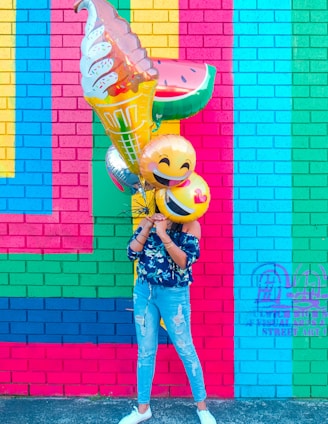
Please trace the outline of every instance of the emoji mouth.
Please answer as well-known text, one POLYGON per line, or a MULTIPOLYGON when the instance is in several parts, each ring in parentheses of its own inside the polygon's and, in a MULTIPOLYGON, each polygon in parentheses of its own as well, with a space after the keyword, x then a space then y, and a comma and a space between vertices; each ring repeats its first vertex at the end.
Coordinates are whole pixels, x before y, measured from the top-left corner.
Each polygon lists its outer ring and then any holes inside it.
POLYGON ((189 208, 175 198, 171 192, 167 192, 166 205, 166 206, 170 213, 180 216, 187 216, 193 213, 194 213, 194 209, 190 208, 189 208))
POLYGON ((165 174, 164 174, 157 170, 154 170, 153 172, 153 176, 156 181, 162 185, 170 187, 178 184, 182 181, 186 179, 186 175, 185 175, 181 177, 169 177, 165 174))

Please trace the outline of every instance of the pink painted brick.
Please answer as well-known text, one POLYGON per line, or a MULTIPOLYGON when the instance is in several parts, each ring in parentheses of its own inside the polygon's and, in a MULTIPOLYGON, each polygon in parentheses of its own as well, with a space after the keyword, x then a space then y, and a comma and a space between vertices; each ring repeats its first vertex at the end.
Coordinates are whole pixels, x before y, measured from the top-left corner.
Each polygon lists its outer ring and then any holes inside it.
POLYGON ((72 160, 76 159, 76 152, 75 148, 61 148, 57 147, 59 148, 53 149, 53 159, 56 160, 61 159, 65 156, 65 160, 72 160))
POLYGON ((28 368, 28 361, 25 359, 16 359, 12 358, 14 359, 2 359, 1 362, 1 369, 5 371, 9 370, 10 371, 26 371, 28 368))
POLYGON ((29 389, 28 384, 15 384, 9 383, 11 384, 0 384, 0 392, 2 395, 17 396, 27 396, 29 393, 29 389))
MULTIPOLYGON (((205 4, 203 0, 189 0, 189 5, 190 9, 196 9, 194 10, 201 9, 208 9, 212 10, 221 9, 221 1, 223 0, 206 0, 205 4)), ((232 0, 229 1, 232 2, 232 0)))
POLYGON ((37 236, 32 236, 34 237, 27 236, 26 239, 26 247, 29 248, 37 248, 41 246, 50 246, 53 248, 60 248, 61 244, 61 240, 60 237, 50 236, 43 236, 45 237, 37 236))
POLYGON ((80 85, 74 85, 72 86, 63 86, 62 89, 62 95, 65 97, 82 97, 83 95, 82 89, 80 85))
POLYGON ((63 368, 62 361, 58 359, 50 359, 45 357, 41 359, 30 359, 29 362, 31 369, 36 370, 54 371, 59 372, 63 370, 63 368))
POLYGON ((2 382, 3 383, 10 383, 11 381, 11 372, 9 371, 0 371, 0 386, 2 382))
POLYGON ((79 228, 78 224, 63 224, 59 228, 48 226, 45 228, 44 235, 46 236, 53 235, 57 235, 61 236, 66 235, 78 236, 79 232, 79 228))
POLYGON ((44 384, 34 384, 30 386, 30 388, 29 392, 30 396, 46 396, 44 397, 51 396, 63 396, 64 394, 64 386, 60 384, 56 385, 47 383, 48 384, 42 385, 44 384))
POLYGON ((7 236, 2 236, 0 239, 0 248, 24 248, 25 246, 25 237, 21 237, 15 236, 17 237, 7 236))
POLYGON ((69 359, 65 359, 63 362, 64 369, 65 373, 74 371, 79 372, 82 370, 84 371, 95 372, 97 371, 97 362, 92 360, 85 360, 75 359, 73 360, 69 359))
POLYGON ((107 360, 107 361, 115 358, 115 354, 116 350, 114 346, 100 345, 95 345, 97 346, 85 347, 81 352, 81 358, 86 359, 103 359, 107 360))
POLYGON ((42 229, 39 225, 35 225, 23 224, 19 226, 15 224, 9 224, 8 235, 20 235, 24 236, 28 234, 29 235, 42 235, 42 229))
POLYGON ((80 233, 84 235, 85 236, 93 236, 94 230, 94 226, 91 224, 81 224, 80 226, 79 224, 79 229, 80 233))
POLYGON ((62 161, 61 164, 61 172, 68 173, 87 173, 88 171, 88 162, 84 161, 75 161, 70 160, 66 161, 62 161))
POLYGON ((63 134, 67 135, 70 134, 75 135, 76 133, 76 128, 74 123, 63 123, 59 122, 59 123, 54 122, 52 127, 53 131, 54 134, 58 135, 63 134))
POLYGON ((74 48, 62 48, 64 47, 59 48, 55 46, 51 49, 51 58, 58 59, 80 59, 80 49, 76 47, 74 48))
MULTIPOLYGON (((78 60, 66 60, 62 61, 63 72, 73 72, 77 73, 78 77, 78 78, 80 77, 79 72, 80 74, 80 61, 78 60)), ((79 79, 78 80, 79 83, 79 79)))
POLYGON ((92 159, 92 153, 91 149, 87 149, 79 148, 77 151, 77 159, 80 160, 84 160, 91 161, 92 159))
POLYGON ((85 135, 85 134, 89 135, 93 133, 91 131, 90 127, 91 128, 90 124, 87 124, 77 123, 76 128, 76 133, 80 135, 85 135))
POLYGON ((73 213, 69 211, 64 211, 62 212, 61 213, 61 223, 86 223, 90 222, 90 220, 89 213, 83 212, 79 212, 73 213))
POLYGON ((83 384, 85 385, 64 385, 64 392, 65 396, 94 396, 98 395, 99 389, 97 385, 87 385, 83 384))
MULTIPOLYGON (((179 22, 188 22, 186 23, 195 22, 203 22, 204 20, 204 12, 202 9, 198 10, 187 9, 185 10, 180 10, 179 15, 179 22)), ((203 33, 202 36, 203 38, 203 33)))
POLYGON ((231 10, 226 10, 222 9, 220 10, 216 10, 210 9, 212 10, 205 10, 204 13, 204 21, 206 22, 210 22, 214 23, 219 22, 226 22, 230 23, 231 21, 231 10))
POLYGON ((91 209, 92 211, 92 201, 91 196, 87 199, 79 199, 79 210, 82 212, 88 212, 90 214, 91 209))
MULTIPOLYGON (((219 22, 214 25, 211 23, 204 23, 199 22, 195 23, 192 23, 188 24, 188 33, 195 35, 199 34, 203 35, 204 34, 208 35, 215 34, 213 35, 223 34, 223 23, 219 23, 219 22)), ((214 57, 218 58, 221 57, 217 55, 220 49, 218 48, 215 54, 209 54, 209 52, 205 49, 203 57, 206 56, 207 61, 209 57, 214 57)), ((194 59, 198 59, 198 57, 194 56, 194 59)))
POLYGON ((154 385, 152 388, 152 397, 161 397, 161 398, 165 397, 169 397, 170 393, 170 387, 167 385, 154 385))
POLYGON ((79 110, 75 111, 60 110, 59 113, 59 118, 60 122, 72 122, 76 123, 83 122, 89 122, 90 120, 90 115, 88 111, 83 111, 79 110))
POLYGON ((2 223, 4 224, 0 224, 0 235, 7 235, 8 233, 8 227, 7 223, 2 223))
POLYGON ((81 46, 82 39, 82 35, 75 33, 75 35, 63 35, 63 46, 66 47, 76 47, 80 48, 81 46))
POLYGON ((61 191, 61 197, 64 198, 77 198, 79 199, 84 197, 88 197, 88 192, 85 187, 81 186, 74 187, 70 186, 62 186, 61 191))
POLYGON ((82 368, 79 371, 75 372, 48 372, 47 375, 47 379, 48 383, 53 384, 80 384, 82 380, 81 375, 82 368))
POLYGON ((64 10, 64 21, 67 22, 80 22, 84 25, 86 21, 86 16, 87 12, 84 10, 79 13, 76 13, 71 10, 73 9, 68 9, 70 10, 64 10))
MULTIPOLYGON (((51 46, 54 48, 61 48, 63 47, 62 36, 60 35, 55 36, 54 34, 51 39, 51 46)), ((51 51, 51 55, 52 57, 52 53, 51 51)), ((59 62, 61 61, 56 61, 59 62)), ((51 66, 52 68, 52 63, 51 66)))
POLYGON ((52 75, 52 81, 54 85, 60 85, 58 84, 67 85, 71 85, 78 84, 79 80, 79 77, 77 73, 69 72, 61 71, 63 72, 53 72, 52 75))
POLYGON ((12 383, 28 383, 32 384, 39 383, 45 383, 46 381, 46 377, 44 372, 40 372, 28 371, 26 372, 12 372, 12 383))
MULTIPOLYGON (((75 147, 84 148, 88 147, 91 151, 92 144, 92 140, 89 136, 85 135, 79 135, 67 136, 64 135, 60 136, 59 141, 61 147, 75 147)), ((91 128, 92 116, 91 112, 90 111, 89 114, 89 118, 90 126, 91 128)))
POLYGON ((184 397, 188 398, 192 396, 190 387, 186 386, 177 386, 173 385, 169 387, 169 392, 171 397, 176 397, 181 398, 179 397, 184 397))
POLYGON ((52 27, 52 34, 61 34, 59 35, 69 34, 74 36, 76 34, 80 34, 81 32, 81 25, 79 22, 75 23, 74 22, 70 22, 68 23, 55 23, 52 27))
POLYGON ((119 386, 116 384, 114 385, 100 385, 99 388, 99 394, 103 396, 118 397, 128 397, 135 396, 136 394, 136 388, 135 384, 130 384, 119 386))
MULTIPOLYGON (((115 384, 116 382, 116 378, 117 372, 107 373, 103 372, 105 373, 97 373, 99 374, 93 373, 82 373, 82 384, 111 384, 115 384)), ((112 370, 115 371, 115 369, 112 370)))
POLYGON ((62 173, 64 174, 55 173, 53 176, 53 183, 56 187, 56 185, 63 186, 68 186, 72 185, 73 186, 78 186, 79 176, 78 174, 71 174, 73 173, 68 174, 62 173))
POLYGON ((47 358, 67 359, 71 359, 74 358, 79 359, 81 356, 81 347, 70 344, 66 344, 62 346, 60 345, 46 345, 47 354, 47 358))
POLYGON ((61 109, 59 110, 67 109, 72 110, 70 109, 76 110, 77 108, 77 99, 75 98, 64 98, 60 97, 60 98, 55 97, 52 101, 53 109, 61 109))
POLYGON ((51 5, 52 10, 54 9, 67 10, 65 9, 72 10, 72 6, 70 2, 63 2, 63 0, 52 0, 51 5))
POLYGON ((52 23, 58 22, 62 22, 64 18, 64 14, 63 10, 52 10, 51 15, 51 19, 52 23))
POLYGON ((87 250, 90 245, 90 239, 93 239, 89 236, 82 237, 84 236, 75 237, 69 236, 71 237, 62 237, 62 245, 64 249, 74 248, 77 250, 87 250))

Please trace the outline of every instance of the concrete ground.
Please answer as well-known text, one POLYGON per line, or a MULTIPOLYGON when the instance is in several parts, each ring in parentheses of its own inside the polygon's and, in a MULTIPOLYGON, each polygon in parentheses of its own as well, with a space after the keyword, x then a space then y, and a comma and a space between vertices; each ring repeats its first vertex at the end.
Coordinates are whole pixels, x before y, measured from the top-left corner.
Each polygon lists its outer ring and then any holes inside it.
MULTIPOLYGON (((133 399, 87 398, 40 398, 0 397, 0 424, 117 424, 122 417, 136 404, 133 399)), ((328 423, 328 400, 214 400, 208 399, 208 407, 216 418, 218 424, 323 424, 328 423)), ((152 399, 153 417, 146 423, 153 424, 200 424, 195 411, 195 407, 191 399, 162 399, 152 399)))

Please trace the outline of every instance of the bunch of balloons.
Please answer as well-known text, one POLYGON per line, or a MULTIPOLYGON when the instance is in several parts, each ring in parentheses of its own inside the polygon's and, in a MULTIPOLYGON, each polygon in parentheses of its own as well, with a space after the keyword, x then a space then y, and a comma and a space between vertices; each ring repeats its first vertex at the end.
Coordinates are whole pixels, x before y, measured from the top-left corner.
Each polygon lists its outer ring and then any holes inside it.
MULTIPOLYGON (((152 136, 163 121, 187 118, 194 115, 204 108, 212 96, 216 71, 215 66, 171 59, 152 59, 148 57, 137 36, 131 30, 129 23, 120 17, 114 7, 105 0, 79 0, 74 6, 76 12, 87 8, 88 15, 81 47, 82 56, 80 61, 81 81, 84 97, 99 117, 111 142, 106 154, 106 166, 108 174, 120 190, 129 194, 141 193, 146 202, 146 191, 154 191, 154 200, 160 212, 175 222, 188 222, 202 216, 208 208, 210 200, 209 187, 203 178, 194 171, 196 162, 196 153, 191 143, 182 136, 174 135, 152 136)), ((149 209, 146 203, 143 210, 147 213, 149 209)))

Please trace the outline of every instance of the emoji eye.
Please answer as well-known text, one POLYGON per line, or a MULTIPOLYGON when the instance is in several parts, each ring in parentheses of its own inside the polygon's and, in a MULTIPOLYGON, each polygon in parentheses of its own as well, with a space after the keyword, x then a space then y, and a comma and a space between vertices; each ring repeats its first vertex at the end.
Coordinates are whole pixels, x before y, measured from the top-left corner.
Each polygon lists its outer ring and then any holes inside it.
POLYGON ((189 171, 190 167, 190 164, 187 162, 183 163, 183 164, 180 168, 180 169, 185 168, 187 168, 189 171))
POLYGON ((158 162, 161 163, 165 163, 169 166, 170 166, 170 162, 168 158, 163 158, 158 162))

